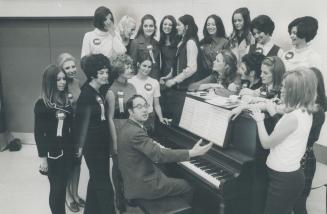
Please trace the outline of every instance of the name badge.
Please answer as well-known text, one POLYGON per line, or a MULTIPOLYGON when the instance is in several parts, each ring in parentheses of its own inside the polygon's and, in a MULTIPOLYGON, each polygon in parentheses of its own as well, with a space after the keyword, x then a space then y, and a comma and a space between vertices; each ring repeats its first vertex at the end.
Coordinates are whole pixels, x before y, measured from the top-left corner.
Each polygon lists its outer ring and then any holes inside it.
POLYGON ((124 112, 124 92, 120 91, 118 91, 117 95, 118 93, 118 98, 119 112, 122 113, 124 112))
POLYGON ((57 136, 62 137, 62 131, 64 122, 65 114, 66 113, 61 112, 57 112, 56 117, 57 115, 58 120, 57 129, 57 136))
POLYGON ((105 113, 104 104, 102 100, 98 95, 96 98, 96 99, 100 106, 101 110, 101 121, 107 120, 105 118, 105 113))

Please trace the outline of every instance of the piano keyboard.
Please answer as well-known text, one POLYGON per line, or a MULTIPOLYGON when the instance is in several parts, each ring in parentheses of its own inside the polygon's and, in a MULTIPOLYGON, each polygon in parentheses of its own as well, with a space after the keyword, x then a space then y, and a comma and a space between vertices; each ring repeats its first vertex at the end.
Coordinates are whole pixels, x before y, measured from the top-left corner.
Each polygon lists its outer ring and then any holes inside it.
MULTIPOLYGON (((205 160, 198 157, 194 157, 189 161, 179 162, 178 164, 189 171, 190 171, 194 174, 205 180, 214 187, 218 189, 220 185, 222 179, 223 179, 229 176, 230 174, 217 166, 205 160)), ((162 148, 167 148, 167 147, 158 142, 154 141, 162 148)))
POLYGON ((207 161, 197 158, 193 158, 189 161, 180 162, 179 165, 191 171, 197 175, 198 176, 204 179, 209 183, 214 186, 214 187, 219 188, 222 179, 226 178, 229 174, 229 173, 207 161))

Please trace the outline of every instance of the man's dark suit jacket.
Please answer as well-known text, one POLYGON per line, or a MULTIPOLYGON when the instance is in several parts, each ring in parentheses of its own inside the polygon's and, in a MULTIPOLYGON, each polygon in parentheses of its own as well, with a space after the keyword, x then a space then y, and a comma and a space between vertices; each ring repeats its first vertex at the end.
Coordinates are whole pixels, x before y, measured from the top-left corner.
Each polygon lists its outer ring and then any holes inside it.
POLYGON ((127 199, 137 199, 135 198, 152 199, 159 198, 165 196, 169 188, 169 178, 156 167, 154 163, 180 162, 189 160, 189 155, 188 150, 175 150, 162 148, 149 137, 146 132, 141 126, 141 125, 129 119, 118 132, 118 152, 119 168, 123 178, 124 190, 124 194, 127 199))

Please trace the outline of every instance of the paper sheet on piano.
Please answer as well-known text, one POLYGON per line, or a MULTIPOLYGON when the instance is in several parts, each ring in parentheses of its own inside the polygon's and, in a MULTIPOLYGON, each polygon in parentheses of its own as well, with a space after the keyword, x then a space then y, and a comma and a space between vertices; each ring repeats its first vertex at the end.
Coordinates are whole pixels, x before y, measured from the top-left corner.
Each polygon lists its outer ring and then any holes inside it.
POLYGON ((229 120, 229 110, 203 102, 197 100, 189 97, 186 97, 179 125, 180 127, 197 135, 207 140, 211 141, 215 144, 221 147, 224 147, 225 138, 228 126, 229 120))

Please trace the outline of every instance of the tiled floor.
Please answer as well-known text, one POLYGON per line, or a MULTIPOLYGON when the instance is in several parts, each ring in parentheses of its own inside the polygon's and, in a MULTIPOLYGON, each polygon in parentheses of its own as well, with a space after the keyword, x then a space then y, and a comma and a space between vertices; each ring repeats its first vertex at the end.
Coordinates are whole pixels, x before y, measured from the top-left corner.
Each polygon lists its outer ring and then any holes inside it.
MULTIPOLYGON (((48 196, 49 186, 47 177, 41 176, 38 172, 38 159, 35 145, 23 145, 22 151, 14 152, 5 151, 0 153, 0 213, 3 214, 50 214, 48 203, 48 196)), ((309 214, 326 214, 325 207, 326 191, 324 187, 314 190, 313 190, 308 201, 309 214)), ((327 183, 327 166, 318 162, 316 176, 314 182, 314 186, 318 186, 321 184, 327 183)), ((85 198, 88 173, 84 162, 83 161, 80 184, 80 195, 85 198)), ((142 213, 138 209, 130 208, 128 213, 138 214, 142 213)), ((73 214, 68 209, 66 214, 73 214)))

